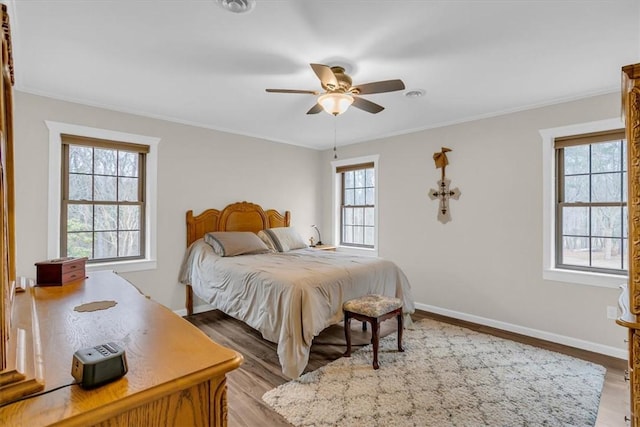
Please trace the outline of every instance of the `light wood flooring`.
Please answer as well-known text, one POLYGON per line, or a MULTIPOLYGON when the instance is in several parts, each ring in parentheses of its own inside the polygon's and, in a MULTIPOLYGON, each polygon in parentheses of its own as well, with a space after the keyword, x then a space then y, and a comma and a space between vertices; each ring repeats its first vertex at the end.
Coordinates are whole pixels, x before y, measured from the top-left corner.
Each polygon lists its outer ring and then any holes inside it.
MULTIPOLYGON (((219 344, 233 349, 243 354, 245 360, 240 368, 228 374, 227 382, 228 390, 228 419, 230 427, 281 426, 292 426, 287 421, 261 401, 261 397, 267 391, 288 381, 282 374, 276 352, 276 344, 264 340, 258 332, 243 323, 215 310, 186 317, 192 323, 219 344)), ((623 420, 628 411, 628 385, 624 380, 626 361, 500 330, 417 310, 412 319, 431 318, 520 342, 563 353, 606 366, 607 371, 598 414, 597 427, 623 427, 629 425, 623 420)), ((317 369, 340 357, 344 351, 344 333, 341 325, 334 325, 315 338, 312 346, 309 363, 305 372, 317 369)), ((352 321, 352 342, 357 345, 366 345, 370 340, 370 332, 362 332, 358 321, 352 321)), ((382 323, 381 332, 382 336, 395 333, 396 321, 387 321, 382 323)))

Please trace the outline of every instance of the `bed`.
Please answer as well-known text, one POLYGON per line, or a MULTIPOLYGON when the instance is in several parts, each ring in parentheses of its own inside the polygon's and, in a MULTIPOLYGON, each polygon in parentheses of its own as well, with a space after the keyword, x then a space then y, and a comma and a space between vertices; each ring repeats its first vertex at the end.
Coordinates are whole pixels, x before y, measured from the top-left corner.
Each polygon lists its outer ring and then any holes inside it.
POLYGON ((342 320, 342 302, 367 294, 376 293, 403 299, 405 317, 410 323, 410 315, 415 309, 408 280, 402 271, 392 262, 378 258, 349 255, 344 253, 304 248, 287 251, 234 256, 218 256, 204 238, 207 233, 223 231, 247 231, 258 233, 263 230, 290 226, 290 212, 282 214, 275 210, 264 210, 259 205, 247 202, 230 204, 222 210, 209 209, 194 217, 192 210, 187 213, 187 250, 180 274, 180 281, 186 285, 186 306, 188 314, 193 314, 193 293, 214 308, 244 322, 261 333, 265 339, 277 343, 279 360, 286 377, 295 378, 302 374, 308 362, 310 348, 314 337, 326 328, 342 320))

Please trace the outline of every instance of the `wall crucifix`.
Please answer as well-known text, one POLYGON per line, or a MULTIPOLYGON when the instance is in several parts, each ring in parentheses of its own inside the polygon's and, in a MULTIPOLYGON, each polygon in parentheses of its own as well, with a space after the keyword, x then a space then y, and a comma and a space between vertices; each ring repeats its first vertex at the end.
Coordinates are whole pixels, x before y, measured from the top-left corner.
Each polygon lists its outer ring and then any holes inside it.
POLYGON ((437 168, 441 168, 441 180, 438 181, 438 189, 429 189, 429 196, 431 200, 439 199, 438 220, 444 224, 452 220, 449 210, 449 199, 458 200, 461 194, 460 190, 458 188, 450 189, 450 180, 445 177, 445 171, 448 161, 446 153, 452 151, 450 148, 442 147, 440 152, 434 153, 433 157, 436 167, 437 168))

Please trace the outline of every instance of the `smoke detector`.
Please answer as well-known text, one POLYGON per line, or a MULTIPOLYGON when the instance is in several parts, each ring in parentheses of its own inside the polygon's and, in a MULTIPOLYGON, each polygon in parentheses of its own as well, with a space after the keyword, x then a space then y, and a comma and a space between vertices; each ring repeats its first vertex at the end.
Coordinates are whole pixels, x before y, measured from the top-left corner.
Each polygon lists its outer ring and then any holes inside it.
POLYGON ((218 4, 224 9, 231 12, 240 14, 241 13, 247 13, 251 11, 255 6, 255 0, 217 0, 218 4))

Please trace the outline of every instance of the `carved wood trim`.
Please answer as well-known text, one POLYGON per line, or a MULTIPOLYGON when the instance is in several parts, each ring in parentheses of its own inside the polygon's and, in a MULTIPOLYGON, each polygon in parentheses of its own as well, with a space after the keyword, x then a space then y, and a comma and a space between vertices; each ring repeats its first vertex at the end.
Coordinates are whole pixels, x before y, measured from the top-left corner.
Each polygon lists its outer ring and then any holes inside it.
POLYGON ((12 282, 15 278, 15 243, 14 232, 13 153, 13 103, 12 86, 14 81, 13 74, 13 65, 9 18, 6 5, 2 4, 0 10, 2 17, 2 25, 1 56, 2 64, 0 76, 0 288, 0 372, 7 368, 9 355, 8 342, 11 336, 10 327, 12 304, 12 282))
POLYGON ((289 211, 286 211, 282 214, 275 210, 271 209, 265 210, 259 205, 245 201, 227 205, 224 209, 220 210, 214 209, 208 209, 195 216, 192 210, 187 211, 186 215, 187 237, 187 247, 196 240, 203 237, 207 232, 220 231, 251 231, 255 232, 267 228, 290 226, 290 222, 291 216, 289 211))
POLYGON ((189 210, 186 215, 187 233, 187 247, 200 238, 201 238, 208 232, 218 231, 218 223, 220 215, 220 211, 215 209, 209 209, 196 216, 193 215, 193 211, 189 210))
POLYGON ((634 87, 629 94, 629 103, 628 108, 629 114, 627 124, 628 160, 629 198, 629 219, 630 223, 629 236, 630 257, 629 270, 631 298, 631 312, 635 314, 640 314, 640 88, 634 84, 634 87))
POLYGON ((13 59, 12 52, 11 34, 10 27, 9 16, 7 10, 7 6, 4 4, 1 5, 2 11, 2 20, 3 40, 6 40, 7 44, 6 61, 3 61, 3 65, 7 67, 11 82, 11 86, 15 84, 13 59))
MULTIPOLYGON (((640 352, 634 351, 631 359, 630 360, 630 370, 629 374, 630 382, 630 388, 632 399, 631 405, 630 406, 632 422, 632 426, 638 426, 638 418, 640 415, 640 399, 637 398, 640 396, 640 352)), ((634 349, 640 349, 640 337, 635 329, 632 334, 632 338, 631 343, 634 349)))
POLYGON ((630 427, 640 427, 640 338, 638 334, 640 326, 639 318, 640 312, 640 63, 622 67, 622 109, 625 122, 625 130, 627 142, 628 222, 628 243, 629 249, 628 286, 621 286, 626 295, 620 298, 623 315, 618 319, 617 323, 629 328, 629 355, 630 405, 630 427))
POLYGON ((625 110, 627 111, 626 126, 628 160, 627 164, 628 172, 628 193, 629 239, 629 276, 630 310, 635 315, 640 314, 640 81, 634 79, 632 89, 627 93, 625 110))
POLYGON ((279 212, 272 209, 268 209, 270 210, 265 211, 268 219, 269 228, 286 227, 290 226, 290 212, 288 211, 285 212, 284 216, 279 213, 279 212))
POLYGON ((221 213, 218 225, 219 231, 250 231, 255 233, 268 227, 268 219, 262 207, 256 204, 245 202, 239 202, 226 206, 221 213))
POLYGON ((211 411, 210 415, 213 426, 217 426, 226 427, 228 422, 227 403, 227 392, 226 377, 222 377, 221 379, 214 379, 209 383, 216 388, 211 390, 211 396, 212 398, 210 404, 211 411))

